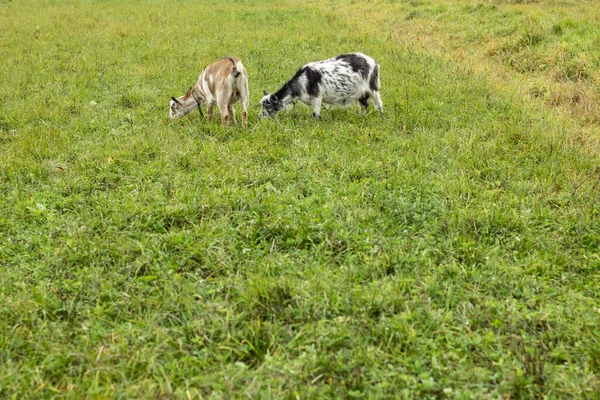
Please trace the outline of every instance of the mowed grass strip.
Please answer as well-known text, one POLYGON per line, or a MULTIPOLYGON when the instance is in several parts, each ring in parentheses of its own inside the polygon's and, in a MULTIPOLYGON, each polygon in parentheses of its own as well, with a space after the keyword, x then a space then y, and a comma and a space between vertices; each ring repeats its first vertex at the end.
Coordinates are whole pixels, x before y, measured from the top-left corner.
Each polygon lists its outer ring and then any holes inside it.
POLYGON ((483 1, 461 0, 447 2, 428 0, 388 2, 384 0, 360 2, 350 0, 322 3, 321 7, 332 9, 347 16, 352 23, 363 28, 379 32, 383 39, 402 41, 412 48, 453 60, 482 75, 488 76, 498 89, 513 92, 526 101, 541 104, 574 117, 589 132, 597 137, 600 120, 600 50, 598 20, 600 16, 600 8, 597 0, 585 1, 568 0, 564 1, 545 0, 541 1, 502 0, 483 1))
POLYGON ((599 234, 598 157, 591 152, 588 139, 572 132, 573 123, 546 110, 515 102, 463 67, 358 28, 342 15, 299 3, 188 2, 12 2, 0 2, 0 54, 5 61, 0 82, 0 162, 0 397, 259 397, 449 397, 592 397, 598 395, 599 352, 599 234), (299 104, 272 120, 256 120, 262 89, 274 91, 305 62, 360 50, 380 62, 385 115, 358 116, 358 107, 323 110, 320 122, 310 118, 310 109, 299 104), (197 113, 176 122, 167 121, 168 99, 192 86, 204 64, 229 54, 241 57, 249 73, 252 104, 249 129, 221 128, 219 120, 201 121, 197 113))

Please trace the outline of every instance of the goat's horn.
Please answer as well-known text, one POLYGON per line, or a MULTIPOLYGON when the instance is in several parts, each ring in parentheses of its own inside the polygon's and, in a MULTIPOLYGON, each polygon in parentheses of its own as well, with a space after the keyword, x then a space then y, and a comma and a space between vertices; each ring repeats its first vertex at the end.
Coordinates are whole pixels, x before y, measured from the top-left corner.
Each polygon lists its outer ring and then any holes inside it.
POLYGON ((264 95, 266 96, 270 93, 266 92, 266 91, 267 90, 263 90, 264 95))
POLYGON ((178 104, 181 104, 176 98, 172 97, 172 100, 178 104))

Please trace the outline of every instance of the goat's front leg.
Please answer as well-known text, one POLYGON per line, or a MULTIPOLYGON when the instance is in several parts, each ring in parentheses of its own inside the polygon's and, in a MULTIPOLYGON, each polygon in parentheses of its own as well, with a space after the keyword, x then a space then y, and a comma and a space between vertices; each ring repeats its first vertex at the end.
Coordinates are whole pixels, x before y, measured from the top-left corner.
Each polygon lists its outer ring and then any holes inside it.
POLYGON ((318 120, 320 117, 320 111, 322 103, 322 97, 314 97, 311 101, 313 108, 313 114, 312 112, 313 117, 317 118, 318 120))
POLYGON ((207 111, 207 120, 210 121, 212 120, 213 114, 213 108, 214 106, 213 102, 208 102, 206 103, 207 111))

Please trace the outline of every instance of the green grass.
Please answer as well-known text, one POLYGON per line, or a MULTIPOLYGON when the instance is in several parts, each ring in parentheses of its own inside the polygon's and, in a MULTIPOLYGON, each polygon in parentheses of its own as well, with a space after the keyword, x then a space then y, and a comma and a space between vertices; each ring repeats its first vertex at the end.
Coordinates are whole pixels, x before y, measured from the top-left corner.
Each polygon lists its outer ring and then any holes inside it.
POLYGON ((4 60, 0 78, 0 386, 1 398, 192 398, 196 397, 237 398, 395 397, 408 398, 594 398, 599 396, 600 354, 600 183, 597 137, 584 136, 571 118, 535 102, 519 101, 466 66, 384 34, 385 25, 368 30, 341 9, 328 10, 313 2, 166 2, 18 1, 0 1, 0 57, 4 60), (312 120, 309 108, 299 104, 272 120, 256 120, 262 89, 275 90, 304 63, 355 50, 366 52, 380 63, 385 115, 358 116, 358 107, 323 110, 321 121, 312 120), (193 84, 204 65, 223 55, 240 56, 249 72, 252 105, 248 130, 199 120, 198 113, 170 123, 167 102, 193 84))

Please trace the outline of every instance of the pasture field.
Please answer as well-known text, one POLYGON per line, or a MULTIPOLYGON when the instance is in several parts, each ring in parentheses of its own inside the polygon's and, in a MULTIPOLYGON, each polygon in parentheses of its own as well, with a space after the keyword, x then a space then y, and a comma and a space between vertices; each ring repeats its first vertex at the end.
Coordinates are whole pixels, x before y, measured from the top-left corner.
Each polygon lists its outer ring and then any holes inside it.
POLYGON ((512 398, 600 398, 600 124, 598 116, 600 49, 597 1, 327 1, 224 1, 0 0, 0 394, 0 398, 512 398), (257 120, 261 90, 275 91, 304 63, 352 51, 362 51, 380 62, 384 115, 358 116, 358 106, 323 110, 319 121, 310 118, 311 110, 300 103, 274 120, 257 120), (186 92, 206 64, 226 55, 240 56, 249 74, 251 105, 248 130, 200 120, 198 112, 172 123, 168 118, 169 98, 186 92))

